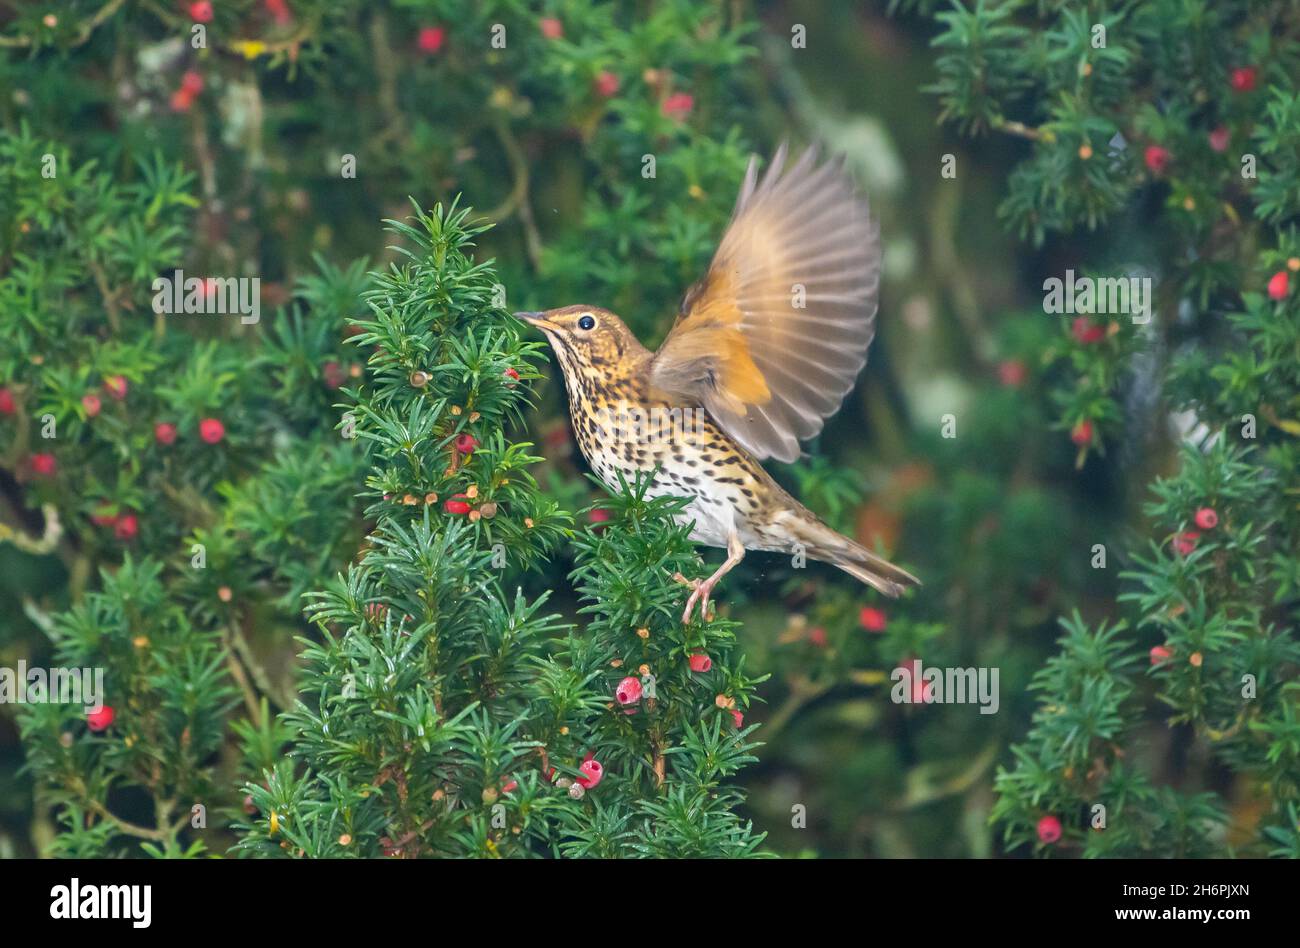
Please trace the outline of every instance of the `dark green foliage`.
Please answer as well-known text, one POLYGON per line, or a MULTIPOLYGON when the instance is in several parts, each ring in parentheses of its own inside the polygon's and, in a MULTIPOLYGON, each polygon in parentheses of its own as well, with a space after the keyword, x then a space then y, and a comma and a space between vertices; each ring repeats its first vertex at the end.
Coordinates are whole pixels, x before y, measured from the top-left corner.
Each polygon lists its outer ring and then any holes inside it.
POLYGON ((467 225, 468 212, 439 209, 393 228, 403 240, 402 257, 366 295, 373 318, 354 320, 357 346, 372 347, 370 382, 356 391, 357 434, 368 448, 375 529, 359 562, 311 599, 310 614, 324 640, 304 640, 302 698, 284 718, 291 755, 259 774, 274 751, 260 734, 243 733, 252 780, 246 790, 260 818, 242 826, 241 852, 306 856, 713 856, 753 854, 761 840, 731 811, 742 797, 723 781, 752 759, 752 744, 713 695, 746 705, 754 682, 721 664, 733 640, 726 622, 707 624, 690 643, 678 617, 682 595, 672 572, 697 567, 698 555, 669 515, 681 502, 643 500, 644 484, 609 503, 616 516, 578 536, 576 580, 593 618, 581 634, 542 611, 546 600, 508 592, 510 580, 554 551, 570 518, 541 496, 528 468, 539 459, 504 438, 502 427, 526 405, 537 345, 519 340, 519 324, 491 303, 495 275, 467 255, 480 228, 467 225), (656 681, 656 695, 620 707, 612 697, 625 674, 656 681), (582 793, 579 765, 592 757, 605 769, 601 780, 582 793), (706 675, 689 671, 687 654, 707 651, 719 663, 706 675))
POLYGON ((27 485, 27 503, 41 505, 44 540, 18 539, 25 547, 60 555, 77 597, 102 569, 103 591, 87 591, 68 613, 50 616, 31 603, 28 614, 51 634, 54 663, 105 669, 105 699, 117 716, 108 733, 90 734, 76 705, 26 705, 19 712, 29 763, 43 801, 67 808, 58 850, 86 856, 120 851, 129 836, 171 855, 205 848, 189 811, 197 803, 215 813, 232 798, 229 776, 213 771, 236 682, 255 714, 254 686, 273 695, 282 690, 257 657, 267 629, 292 624, 300 590, 338 560, 356 516, 347 506, 359 468, 355 452, 342 447, 328 429, 335 414, 321 370, 330 359, 341 360, 342 314, 355 304, 356 277, 329 269, 304 284, 294 308, 266 318, 278 344, 258 349, 250 370, 247 337, 207 338, 202 316, 151 314, 152 275, 178 266, 194 178, 152 158, 120 183, 22 131, 1 137, 5 199, 15 214, 4 252, 11 265, 0 279, 0 320, 7 343, 0 358, 0 375, 16 406, 0 430, 6 464, 27 485), (225 433, 217 444, 199 435, 203 419, 220 420, 225 433), (126 818, 114 809, 120 801, 134 815, 143 798, 148 819, 126 818), (174 425, 174 444, 159 440, 154 425, 174 425), (56 157, 53 177, 41 175, 45 154, 56 157), (303 309, 312 312, 312 333, 301 333, 303 309), (37 466, 41 456, 53 457, 53 474, 37 466))
POLYGON ((30 766, 47 784, 45 800, 63 808, 64 831, 56 838, 56 854, 87 857, 121 853, 123 841, 134 836, 146 852, 169 856, 201 854, 205 848, 201 837, 186 845, 182 836, 191 824, 191 803, 216 800, 224 792, 214 784, 212 757, 223 741, 223 715, 239 701, 222 661, 229 644, 220 630, 193 624, 180 606, 168 599, 161 580, 162 564, 148 560, 134 562, 129 555, 120 569, 104 575, 104 591, 88 593, 82 603, 58 618, 50 629, 59 668, 102 668, 107 689, 106 702, 116 710, 111 734, 88 734, 81 706, 51 703, 26 704, 20 721, 30 766), (113 813, 114 799, 129 788, 143 792, 153 799, 153 825, 140 826, 113 813))
POLYGON ((0 388, 15 400, 0 425, 0 664, 101 663, 118 718, 98 734, 72 708, 0 706, 0 854, 351 854, 617 855, 753 853, 978 857, 1029 849, 1043 816, 1059 816, 1065 837, 1039 852, 1095 855, 1298 854, 1296 700, 1300 426, 1297 49, 1292 4, 1178 0, 1089 3, 743 3, 289 0, 285 23, 261 0, 219 0, 203 48, 192 47, 188 4, 22 4, 0 29, 0 388), (840 150, 881 218, 886 257, 878 331, 862 381, 802 460, 773 474, 833 525, 916 572, 926 585, 890 603, 833 570, 752 551, 718 589, 716 620, 687 630, 675 622, 687 592, 671 575, 710 572, 640 484, 607 501, 575 453, 555 369, 504 312, 584 302, 615 309, 648 346, 658 342, 716 245, 751 151, 766 157, 782 139, 840 150), (179 266, 188 274, 262 278, 262 320, 152 314, 152 281, 179 266), (1043 313, 1043 278, 1151 276, 1152 322, 1043 313), (889 673, 909 661, 1001 670, 1001 708, 895 703, 889 673), (644 664, 656 678, 656 705, 622 715, 613 691, 644 664), (564 788, 589 752, 607 765, 604 781, 577 801, 564 788), (421 212, 462 196, 481 216, 421 212), (417 211, 388 248, 380 221, 409 214, 417 211), (217 445, 198 437, 208 417, 225 427, 217 445), (178 426, 173 446, 155 439, 155 422, 178 426), (707 674, 684 664, 699 649, 713 658, 707 674), (429 27, 444 29, 436 53, 417 39, 429 27), (119 374, 129 386, 120 402, 104 386, 119 374), (1219 525, 1192 526, 1208 505, 1219 525), (1185 556, 1175 537, 1201 533, 1185 556))
MULTIPOLYGON (((1295 802, 1300 785, 1297 567, 1300 544, 1300 443, 1300 310, 1295 303, 1300 195, 1295 191, 1297 122, 1294 108, 1300 40, 1278 27, 1285 4, 1154 2, 1034 15, 1026 4, 980 4, 945 15, 938 91, 951 117, 968 126, 1010 130, 1032 140, 1031 154, 1011 172, 1003 215, 1039 244, 1050 232, 1098 226, 1139 198, 1162 205, 1149 227, 1161 236, 1145 265, 1156 268, 1157 302, 1149 327, 1124 318, 1082 320, 1057 358, 1062 377, 1053 394, 1063 430, 1091 422, 1095 433, 1080 446, 1079 463, 1135 423, 1121 400, 1133 374, 1156 366, 1149 354, 1162 343, 1179 348, 1167 381, 1154 379, 1157 397, 1193 418, 1172 472, 1151 482, 1142 537, 1105 545, 1123 565, 1119 611, 1132 622, 1086 624, 1077 612, 1066 623, 1060 652, 1033 680, 1040 701, 1026 740, 1014 748, 1015 766, 999 772, 993 818, 1004 825, 1006 841, 1100 856, 1288 855, 1296 850, 1295 802), (1227 793, 1158 786, 1136 761, 1135 738, 1152 715, 1175 729, 1171 737, 1235 778, 1227 793), (1049 813, 1066 825, 1062 842, 1038 842, 1034 826, 1049 813), (1088 39, 1097 23, 1106 26, 1104 49, 1088 39), (1098 339, 1086 332, 1094 324, 1109 327, 1098 339), (1269 296, 1250 290, 1268 283, 1269 296)), ((1116 267, 1114 258, 1075 269, 1116 267)))
MULTIPOLYGON (((575 5, 561 40, 541 34, 537 15, 513 3, 402 5, 292 1, 286 23, 258 0, 217 3, 201 46, 186 8, 78 4, 22 13, 0 30, 5 96, 0 152, 0 382, 16 409, 0 421, 8 500, 0 536, 28 554, 56 554, 63 563, 40 594, 4 624, 4 657, 56 660, 37 628, 58 629, 133 552, 161 578, 157 620, 180 613, 188 624, 163 639, 180 656, 182 639, 218 663, 204 726, 227 736, 205 746, 202 777, 153 783, 118 755, 96 763, 94 793, 82 793, 71 770, 51 768, 57 738, 106 752, 153 724, 154 705, 127 712, 122 703, 170 653, 143 652, 140 666, 112 666, 107 687, 119 718, 98 737, 60 717, 58 730, 27 731, 49 708, 22 709, 38 825, 30 846, 89 855, 132 851, 128 837, 165 839, 167 852, 227 849, 229 821, 248 817, 237 786, 283 764, 283 749, 308 726, 295 702, 295 651, 314 661, 336 641, 301 621, 302 596, 345 566, 364 531, 377 530, 351 580, 386 556, 423 576, 434 560, 447 568, 439 602, 423 606, 412 589, 365 595, 413 617, 548 566, 568 532, 559 503, 587 504, 590 491, 549 474, 546 495, 531 480, 534 452, 506 432, 523 424, 537 350, 502 313, 505 282, 515 294, 605 294, 617 282, 634 319, 662 310, 706 261, 747 156, 736 130, 709 137, 688 116, 730 125, 742 111, 737 80, 754 26, 685 1, 660 5, 645 19, 630 5, 575 5), (152 314, 153 280, 181 267, 190 275, 244 275, 262 278, 262 321, 152 314), (383 250, 379 218, 464 191, 508 227, 498 231, 508 264, 501 282, 460 255, 460 244, 483 230, 460 212, 396 225, 404 250, 383 250), (502 511, 465 525, 464 534, 420 533, 426 496, 436 520, 457 492, 502 511), (562 224, 533 217, 538 194, 574 194, 577 208, 562 224), (448 41, 436 56, 415 47, 417 26, 445 25, 448 41), (586 165, 543 161, 544 153, 577 153, 573 131, 591 148, 586 165), (222 422, 223 438, 211 445, 198 436, 205 418, 222 422), (120 404, 102 386, 120 375, 129 387, 120 404), (50 449, 57 473, 48 476, 31 456, 50 449), (189 824, 192 803, 207 807, 207 828, 189 824), (602 94, 596 82, 607 69, 622 91, 602 94), (340 177, 344 153, 357 158, 358 178, 340 177), (506 49, 488 46, 494 24, 505 24, 506 49), (158 422, 176 425, 174 445, 156 439, 158 422), (56 437, 40 438, 41 414, 50 413, 56 437), (410 382, 417 371, 430 375, 420 398, 410 382), (228 751, 231 733, 245 750, 237 765, 228 751), (477 443, 462 457, 452 447, 464 435, 477 443), (573 169, 601 173, 588 190, 573 169), (195 80, 203 88, 185 100, 176 93, 195 80), (92 417, 82 401, 90 393, 102 403, 92 417), (648 151, 663 159, 643 178, 648 151), (506 550, 504 572, 485 565, 506 550)), ((447 732, 459 762, 478 754, 464 727, 496 749, 472 765, 483 788, 523 749, 536 769, 535 739, 514 722, 558 671, 552 652, 568 639, 538 607, 500 592, 481 612, 452 610, 462 623, 439 647, 465 671, 438 699, 476 708, 447 732)), ((755 844, 730 814, 737 792, 717 787, 718 765, 701 763, 684 805, 711 811, 714 827, 693 842, 700 854, 755 844)), ((560 753, 573 756, 598 699, 584 672, 575 709, 549 705, 550 726, 574 731, 560 753)), ((116 624, 79 656, 92 663, 146 635, 116 624)), ((556 852, 560 824, 545 818, 520 851, 556 852)), ((489 825, 456 825, 461 851, 486 851, 489 825)), ((628 822, 632 804, 611 799, 620 778, 612 772, 596 805, 628 822)), ((690 833, 664 830, 663 845, 688 850, 690 833)), ((573 840, 587 832, 575 803, 566 819, 573 840)), ((666 731, 664 753, 682 737, 680 711, 666 731)), ((559 559, 548 583, 560 583, 569 564, 559 559)), ((663 576, 662 600, 684 591, 663 576)), ((697 563, 679 537, 677 561, 697 563)))

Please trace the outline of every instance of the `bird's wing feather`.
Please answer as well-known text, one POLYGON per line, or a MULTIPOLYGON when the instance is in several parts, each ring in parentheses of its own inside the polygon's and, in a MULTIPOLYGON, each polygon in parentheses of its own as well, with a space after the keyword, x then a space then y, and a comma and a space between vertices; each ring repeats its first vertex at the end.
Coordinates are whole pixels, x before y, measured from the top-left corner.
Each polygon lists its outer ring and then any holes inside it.
POLYGON ((793 461, 800 453, 799 441, 816 435, 855 384, 874 333, 881 258, 878 227, 839 162, 819 163, 813 147, 786 170, 784 144, 759 182, 756 161, 751 160, 733 215, 706 276, 686 293, 676 322, 650 365, 651 383, 662 390, 698 400, 730 436, 759 458, 793 461))

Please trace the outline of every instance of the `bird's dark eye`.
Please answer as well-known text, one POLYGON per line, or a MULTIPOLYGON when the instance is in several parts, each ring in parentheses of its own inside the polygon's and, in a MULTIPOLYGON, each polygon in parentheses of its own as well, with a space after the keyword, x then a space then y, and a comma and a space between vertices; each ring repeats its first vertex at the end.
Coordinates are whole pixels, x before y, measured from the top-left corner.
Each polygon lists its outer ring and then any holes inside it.
POLYGON ((581 317, 578 322, 578 328, 585 331, 593 329, 597 323, 595 319, 591 314, 586 314, 581 317))

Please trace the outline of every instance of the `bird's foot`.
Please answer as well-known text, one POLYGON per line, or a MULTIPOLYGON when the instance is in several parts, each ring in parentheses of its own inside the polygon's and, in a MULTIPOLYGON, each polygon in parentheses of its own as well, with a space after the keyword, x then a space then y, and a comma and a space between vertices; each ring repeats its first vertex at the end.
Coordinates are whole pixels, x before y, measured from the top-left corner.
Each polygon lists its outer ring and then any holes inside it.
POLYGON ((683 624, 689 624, 693 610, 698 602, 700 606, 700 617, 705 620, 713 616, 713 604, 710 597, 717 582, 717 577, 711 577, 706 580, 687 580, 683 577, 682 581, 692 588, 692 592, 686 603, 682 618, 683 624))

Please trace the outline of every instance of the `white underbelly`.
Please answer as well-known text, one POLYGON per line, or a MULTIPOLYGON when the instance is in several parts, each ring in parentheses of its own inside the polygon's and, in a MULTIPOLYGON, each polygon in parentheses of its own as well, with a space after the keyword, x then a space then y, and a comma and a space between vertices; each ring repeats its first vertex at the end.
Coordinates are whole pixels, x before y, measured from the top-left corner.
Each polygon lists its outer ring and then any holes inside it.
MULTIPOLYGON (((680 524, 692 524, 690 539, 694 542, 706 545, 725 548, 728 544, 728 538, 734 530, 735 518, 734 509, 720 500, 695 497, 681 513, 674 518, 680 524)), ((678 488, 656 482, 647 492, 647 496, 687 496, 678 488)))
MULTIPOLYGON (((694 542, 706 545, 725 548, 728 544, 728 539, 735 527, 735 509, 721 497, 711 498, 695 497, 675 520, 678 524, 692 524, 690 539, 694 542)), ((661 469, 660 476, 647 490, 647 496, 653 498, 664 496, 692 496, 693 492, 680 485, 673 485, 666 469, 661 469)), ((604 459, 594 459, 593 468, 611 493, 619 493, 621 489, 614 465, 604 459)), ((636 473, 631 470, 622 470, 623 475, 629 485, 634 484, 636 473)), ((695 469, 683 469, 683 473, 697 474, 695 469)))

